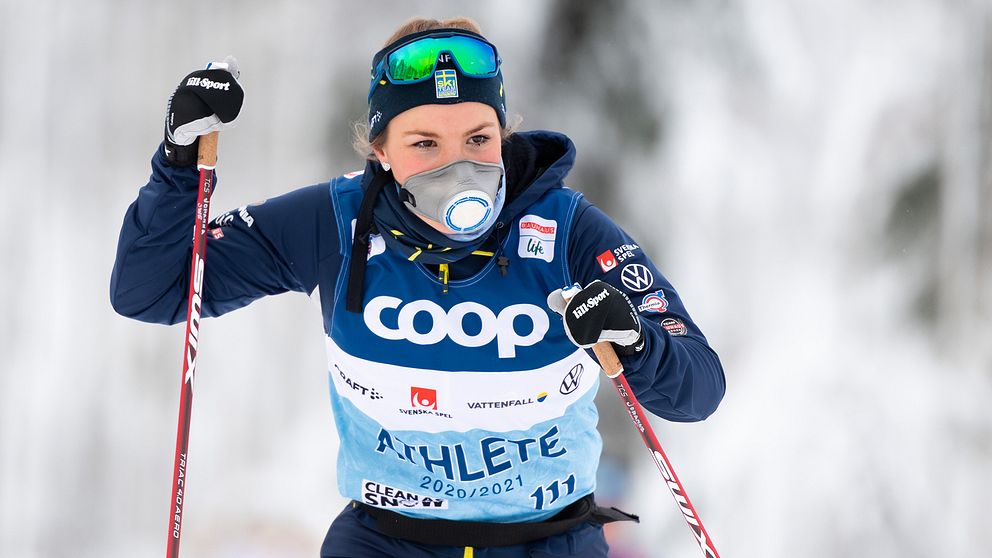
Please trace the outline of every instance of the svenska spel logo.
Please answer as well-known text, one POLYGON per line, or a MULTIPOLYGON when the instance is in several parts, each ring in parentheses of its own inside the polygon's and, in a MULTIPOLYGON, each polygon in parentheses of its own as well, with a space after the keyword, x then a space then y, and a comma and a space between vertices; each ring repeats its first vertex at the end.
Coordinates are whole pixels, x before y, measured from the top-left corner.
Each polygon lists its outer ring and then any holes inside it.
POLYGON ((458 94, 457 75, 454 69, 444 69, 442 70, 437 70, 434 75, 436 90, 436 98, 457 98, 458 94))
POLYGON ((436 390, 428 388, 416 387, 411 386, 411 407, 415 409, 427 409, 436 410, 438 409, 437 398, 437 394, 436 390))

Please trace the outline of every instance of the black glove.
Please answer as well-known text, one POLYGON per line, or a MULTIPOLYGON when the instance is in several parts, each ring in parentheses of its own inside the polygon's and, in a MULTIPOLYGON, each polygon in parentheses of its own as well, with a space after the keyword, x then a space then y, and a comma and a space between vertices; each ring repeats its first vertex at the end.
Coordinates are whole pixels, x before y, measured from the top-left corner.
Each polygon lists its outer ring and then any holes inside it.
POLYGON ((241 110, 245 94, 237 79, 240 73, 235 59, 229 55, 223 62, 212 62, 203 70, 192 72, 183 79, 170 98, 167 108, 165 127, 165 154, 169 163, 175 166, 185 166, 195 164, 197 159, 198 137, 231 126, 241 110))
POLYGON ((571 287, 554 291, 548 297, 548 306, 563 317, 565 331, 571 341, 579 347, 588 348, 599 342, 606 341, 612 342, 619 354, 628 355, 641 351, 644 345, 638 313, 626 295, 611 285, 600 280, 595 280, 583 289, 577 284, 571 287))

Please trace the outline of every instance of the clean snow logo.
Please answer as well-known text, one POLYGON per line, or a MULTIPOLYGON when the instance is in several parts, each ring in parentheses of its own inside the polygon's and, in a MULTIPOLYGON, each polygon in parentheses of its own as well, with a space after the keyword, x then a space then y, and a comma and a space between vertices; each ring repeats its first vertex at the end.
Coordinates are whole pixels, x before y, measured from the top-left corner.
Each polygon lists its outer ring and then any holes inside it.
POLYGON ((579 387, 584 369, 584 365, 580 363, 572 367, 562 380, 558 391, 563 395, 568 395, 574 392, 579 387))
POLYGON ((191 77, 186 81, 186 86, 191 87, 200 87, 206 89, 214 89, 228 91, 230 87, 230 82, 221 82, 213 81, 208 78, 191 77))
POLYGON ((649 269, 645 266, 640 264, 629 264, 622 269, 621 274, 621 280, 624 286, 634 292, 642 292, 651 287, 654 281, 653 275, 649 269))
POLYGON ((668 303, 663 291, 659 290, 646 296, 642 299, 642 303, 637 308, 639 312, 651 311, 659 313, 663 313, 667 311, 668 303))
POLYGON ((550 263, 554 258, 554 248, 557 230, 557 221, 545 219, 535 215, 526 215, 519 220, 519 235, 518 256, 522 258, 528 258, 541 259, 550 263))
POLYGON ((399 298, 388 296, 376 296, 366 305, 363 314, 364 321, 369 330, 378 337, 389 340, 405 340, 418 345, 434 345, 448 339, 460 346, 471 348, 485 347, 495 340, 499 358, 515 358, 517 347, 531 346, 543 340, 549 328, 548 314, 538 306, 530 304, 517 304, 508 306, 496 313, 488 307, 476 302, 460 302, 446 311, 432 300, 417 300, 406 304, 399 298), (463 326, 464 318, 472 314, 481 324, 481 329, 476 333, 471 334, 465 331, 463 326), (431 322, 430 329, 424 333, 414 327, 414 320, 420 313, 428 314, 431 322), (529 329, 522 334, 515 329, 514 322, 517 317, 529 317, 529 329), (387 323, 395 323, 396 327, 386 326, 383 320, 385 314, 387 323))
POLYGON ((362 480, 362 500, 365 504, 382 508, 409 508, 448 509, 448 503, 446 499, 440 498, 435 498, 424 496, 369 480, 362 480))
POLYGON ((438 70, 434 73, 436 92, 436 98, 458 98, 458 92, 457 76, 455 70, 448 69, 438 70))

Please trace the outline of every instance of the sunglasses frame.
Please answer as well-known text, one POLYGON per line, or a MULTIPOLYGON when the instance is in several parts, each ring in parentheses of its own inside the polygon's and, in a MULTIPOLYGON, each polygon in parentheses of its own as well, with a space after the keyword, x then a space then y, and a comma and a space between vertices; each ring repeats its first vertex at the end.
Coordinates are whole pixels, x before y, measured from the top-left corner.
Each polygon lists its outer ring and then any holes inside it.
POLYGON ((435 39, 455 37, 462 37, 474 40, 487 46, 492 49, 495 60, 495 70, 482 75, 472 75, 465 72, 455 55, 449 50, 439 50, 438 55, 445 53, 449 54, 459 74, 464 77, 478 79, 487 79, 498 75, 500 71, 502 60, 495 45, 484 39, 474 34, 461 33, 457 31, 443 31, 436 33, 431 33, 415 37, 391 48, 380 58, 371 71, 371 81, 368 96, 370 100, 377 85, 384 85, 384 80, 395 85, 411 85, 423 82, 431 79, 437 66, 437 60, 435 59, 433 68, 425 77, 414 80, 394 80, 389 71, 389 59, 397 50, 425 39, 435 39))

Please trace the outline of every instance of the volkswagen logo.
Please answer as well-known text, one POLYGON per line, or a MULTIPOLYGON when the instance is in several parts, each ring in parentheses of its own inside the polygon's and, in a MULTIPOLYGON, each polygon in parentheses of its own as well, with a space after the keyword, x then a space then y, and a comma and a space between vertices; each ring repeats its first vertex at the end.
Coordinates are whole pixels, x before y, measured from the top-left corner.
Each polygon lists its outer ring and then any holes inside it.
POLYGON ((564 395, 568 395, 574 392, 579 387, 584 368, 583 364, 579 363, 570 369, 563 379, 560 385, 559 392, 564 395))

